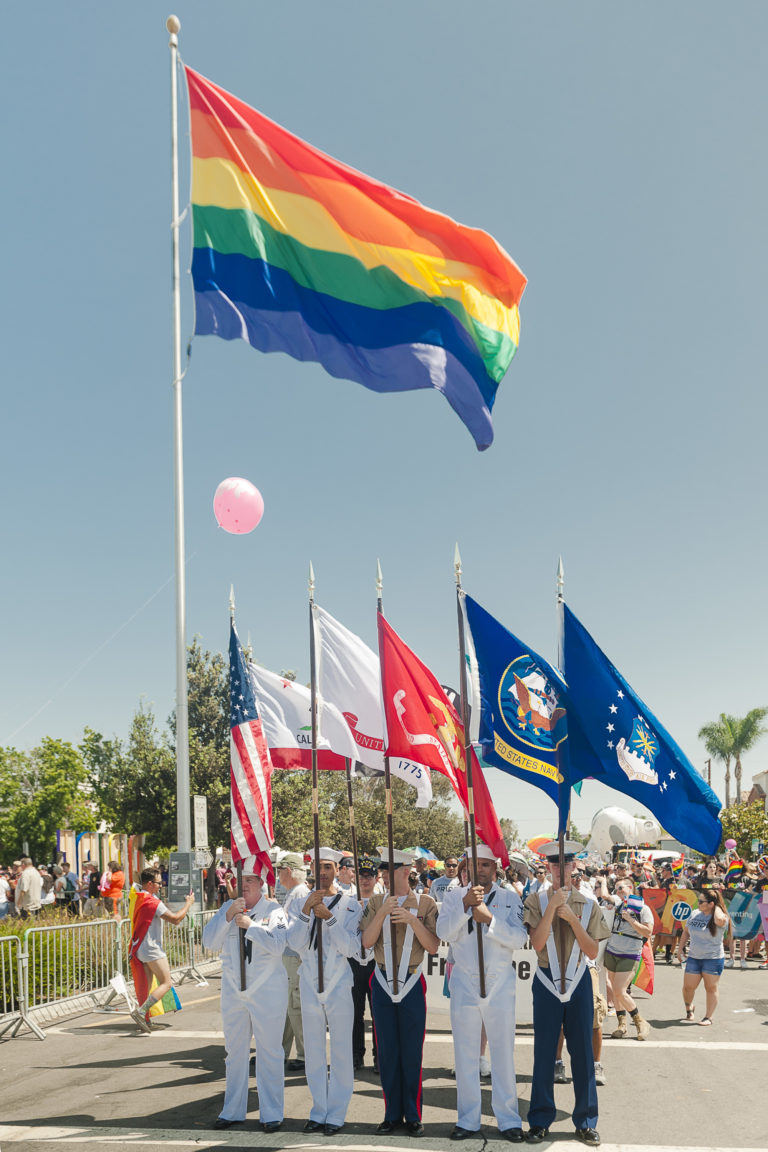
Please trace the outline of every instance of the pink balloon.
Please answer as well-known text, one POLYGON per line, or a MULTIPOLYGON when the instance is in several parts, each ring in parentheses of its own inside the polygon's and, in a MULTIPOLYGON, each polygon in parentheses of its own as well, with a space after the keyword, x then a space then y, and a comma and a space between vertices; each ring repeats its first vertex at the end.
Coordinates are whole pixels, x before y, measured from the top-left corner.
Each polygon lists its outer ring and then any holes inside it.
POLYGON ((251 482, 242 478, 232 477, 220 482, 214 495, 213 508, 217 522, 225 531, 235 534, 243 534, 251 532, 259 523, 264 511, 264 502, 261 493, 251 482))
POLYGON ((724 843, 725 848, 729 850, 734 850, 737 846, 737 842, 733 839, 727 839, 724 843))

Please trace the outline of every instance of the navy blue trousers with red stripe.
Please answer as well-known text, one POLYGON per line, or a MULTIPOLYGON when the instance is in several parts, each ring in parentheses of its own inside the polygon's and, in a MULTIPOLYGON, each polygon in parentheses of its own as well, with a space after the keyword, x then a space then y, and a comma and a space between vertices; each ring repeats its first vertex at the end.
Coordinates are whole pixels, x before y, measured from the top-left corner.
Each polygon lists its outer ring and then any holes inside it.
POLYGON ((406 1122, 420 1122, 422 1101, 422 1070, 423 1048, 426 1025, 426 984, 423 974, 401 1002, 395 1004, 379 983, 374 972, 371 978, 372 1012, 376 1037, 380 1077, 385 1103, 385 1120, 395 1123, 406 1122))

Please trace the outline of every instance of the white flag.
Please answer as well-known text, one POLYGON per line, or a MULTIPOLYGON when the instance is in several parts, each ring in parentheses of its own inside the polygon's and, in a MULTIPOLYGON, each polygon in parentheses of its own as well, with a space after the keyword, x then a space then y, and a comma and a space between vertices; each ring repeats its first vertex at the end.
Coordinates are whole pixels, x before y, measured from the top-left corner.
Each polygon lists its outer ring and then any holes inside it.
MULTIPOLYGON (((384 725, 381 694, 379 657, 358 637, 348 630, 317 604, 313 605, 318 682, 318 691, 323 701, 322 733, 334 751, 338 750, 325 723, 325 709, 332 704, 348 725, 357 747, 356 758, 373 770, 384 772, 384 725)), ((417 789, 417 807, 426 807, 432 798, 431 779, 423 767, 406 759, 391 757, 389 772, 417 789)))
MULTIPOLYGON (((280 769, 311 769, 312 734, 311 729, 311 690, 296 682, 286 679, 257 665, 249 664, 249 672, 257 702, 261 723, 273 766, 280 769)), ((318 738, 318 768, 322 770, 345 770, 344 756, 354 760, 358 754, 346 722, 334 707, 329 706, 323 710, 323 729, 318 738)))

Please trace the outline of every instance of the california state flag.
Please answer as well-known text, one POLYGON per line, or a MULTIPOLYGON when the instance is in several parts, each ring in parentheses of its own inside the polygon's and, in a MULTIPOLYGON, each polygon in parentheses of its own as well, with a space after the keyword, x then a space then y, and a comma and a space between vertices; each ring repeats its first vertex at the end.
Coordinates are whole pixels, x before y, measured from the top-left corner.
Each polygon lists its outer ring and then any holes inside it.
MULTIPOLYGON (((386 730, 386 754, 390 757, 408 758, 426 772, 438 771, 449 779, 465 811, 468 807, 464 729, 458 715, 435 676, 404 643, 379 612, 378 629, 382 692, 386 730)), ((499 823, 477 756, 472 749, 472 771, 476 829, 479 836, 500 858, 506 867, 510 863, 499 823)))

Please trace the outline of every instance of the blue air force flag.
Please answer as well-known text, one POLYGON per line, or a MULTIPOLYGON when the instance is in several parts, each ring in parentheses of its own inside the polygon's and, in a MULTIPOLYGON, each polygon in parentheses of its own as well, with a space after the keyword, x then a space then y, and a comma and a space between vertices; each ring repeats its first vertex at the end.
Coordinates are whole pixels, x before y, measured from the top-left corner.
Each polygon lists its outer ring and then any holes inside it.
POLYGON ((569 749, 578 778, 592 777, 639 802, 649 809, 669 834, 701 853, 715 853, 721 840, 720 801, 643 701, 638 697, 566 605, 564 609, 564 674, 569 689, 569 749))
POLYGON ((559 831, 564 831, 567 822, 570 794, 567 741, 568 730, 562 678, 550 665, 505 628, 469 596, 464 596, 467 626, 467 648, 474 691, 480 698, 478 737, 484 761, 528 783, 542 788, 559 807, 559 831))

